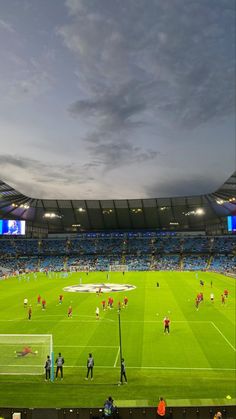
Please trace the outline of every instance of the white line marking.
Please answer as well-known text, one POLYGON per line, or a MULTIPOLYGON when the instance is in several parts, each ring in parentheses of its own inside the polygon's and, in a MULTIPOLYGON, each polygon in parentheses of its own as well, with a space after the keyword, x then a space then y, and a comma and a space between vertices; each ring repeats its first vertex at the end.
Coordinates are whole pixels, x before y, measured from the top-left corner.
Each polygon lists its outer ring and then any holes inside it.
POLYGON ((120 348, 119 346, 117 353, 114 365, 114 369, 115 368, 117 363, 120 352, 120 348))
MULTIPOLYGON (((79 348, 88 348, 88 345, 66 345, 62 344, 64 345, 54 345, 54 348, 58 347, 62 348, 61 347, 65 348, 63 347, 69 347, 74 348, 78 347, 79 348)), ((101 346, 89 345, 89 347, 94 348, 118 348, 118 346, 101 346)))
POLYGON ((24 373, 26 372, 22 373, 23 372, 16 373, 18 372, 10 373, 11 372, 4 373, 0 372, 0 375, 22 375, 20 376, 24 375, 28 375, 30 376, 34 375, 32 376, 39 375, 43 375, 43 371, 42 373, 24 373))
POLYGON ((223 338, 234 351, 236 351, 236 349, 229 341, 220 330, 215 324, 215 323, 211 321, 211 323, 214 327, 220 334, 223 338))

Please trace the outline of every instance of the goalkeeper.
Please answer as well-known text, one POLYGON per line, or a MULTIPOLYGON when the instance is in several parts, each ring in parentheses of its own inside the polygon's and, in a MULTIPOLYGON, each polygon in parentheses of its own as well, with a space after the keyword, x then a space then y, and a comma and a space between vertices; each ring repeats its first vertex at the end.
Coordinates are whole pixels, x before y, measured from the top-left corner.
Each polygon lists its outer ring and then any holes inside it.
POLYGON ((16 351, 16 356, 19 357, 24 357, 31 354, 32 355, 37 355, 38 352, 36 351, 34 351, 30 348, 32 347, 27 347, 29 346, 25 347, 21 350, 23 351, 16 351))

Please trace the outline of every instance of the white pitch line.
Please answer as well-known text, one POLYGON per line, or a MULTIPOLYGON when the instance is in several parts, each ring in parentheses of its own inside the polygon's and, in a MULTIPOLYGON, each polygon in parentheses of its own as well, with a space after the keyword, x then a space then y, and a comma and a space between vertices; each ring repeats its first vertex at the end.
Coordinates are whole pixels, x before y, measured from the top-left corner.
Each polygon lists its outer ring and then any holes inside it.
MULTIPOLYGON (((62 344, 64 345, 54 345, 53 344, 54 348, 59 347, 63 347, 63 348, 67 347, 72 348, 88 348, 88 345, 66 345, 62 344)), ((89 347, 94 348, 118 348, 118 346, 103 346, 105 345, 101 346, 89 345, 89 347)))
POLYGON ((119 346, 117 353, 114 365, 114 369, 115 368, 117 363, 120 352, 120 348, 119 346))
MULTIPOLYGON (((62 322, 69 322, 73 323, 77 322, 82 323, 97 323, 99 324, 99 321, 100 321, 105 322, 115 322, 115 320, 111 319, 102 318, 98 321, 97 319, 91 320, 86 320, 78 319, 78 320, 73 318, 74 316, 70 317, 72 318, 67 318, 67 317, 63 319, 63 318, 59 321, 62 322)), ((45 318, 35 318, 30 320, 31 324, 33 322, 47 322, 47 323, 51 322, 55 322, 55 320, 53 320, 43 317, 45 318)), ((29 322, 28 318, 20 318, 18 319, 4 320, 0 320, 0 322, 10 322, 21 321, 25 321, 29 322)))
POLYGON ((234 351, 236 351, 236 349, 229 341, 220 330, 215 324, 215 323, 211 321, 211 323, 214 327, 220 334, 223 338, 234 351))

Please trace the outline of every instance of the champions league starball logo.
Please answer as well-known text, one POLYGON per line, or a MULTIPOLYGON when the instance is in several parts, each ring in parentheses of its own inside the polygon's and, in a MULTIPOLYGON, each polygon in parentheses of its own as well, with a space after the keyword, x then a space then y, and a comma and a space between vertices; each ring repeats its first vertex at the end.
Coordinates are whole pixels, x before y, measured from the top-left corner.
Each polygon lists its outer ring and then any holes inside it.
POLYGON ((100 284, 96 284, 92 283, 90 284, 84 284, 74 285, 63 288, 63 291, 68 292, 80 292, 87 293, 85 292, 96 293, 100 292, 102 293, 106 293, 124 291, 129 291, 135 289, 136 287, 132 285, 126 284, 112 284, 110 283, 106 284, 104 283, 100 284))

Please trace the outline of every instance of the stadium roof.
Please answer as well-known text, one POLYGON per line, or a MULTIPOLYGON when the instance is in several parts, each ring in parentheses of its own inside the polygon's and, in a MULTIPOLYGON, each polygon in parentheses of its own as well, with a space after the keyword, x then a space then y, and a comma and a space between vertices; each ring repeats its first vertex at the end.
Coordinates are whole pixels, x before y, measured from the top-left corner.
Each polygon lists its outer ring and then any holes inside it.
POLYGON ((78 200, 36 199, 24 195, 0 180, 0 219, 21 219, 27 221, 27 228, 29 232, 60 233, 70 234, 82 231, 145 229, 176 230, 206 230, 211 226, 217 228, 226 229, 226 216, 236 214, 236 170, 229 179, 218 189, 214 192, 205 195, 147 199, 115 200, 78 200))

